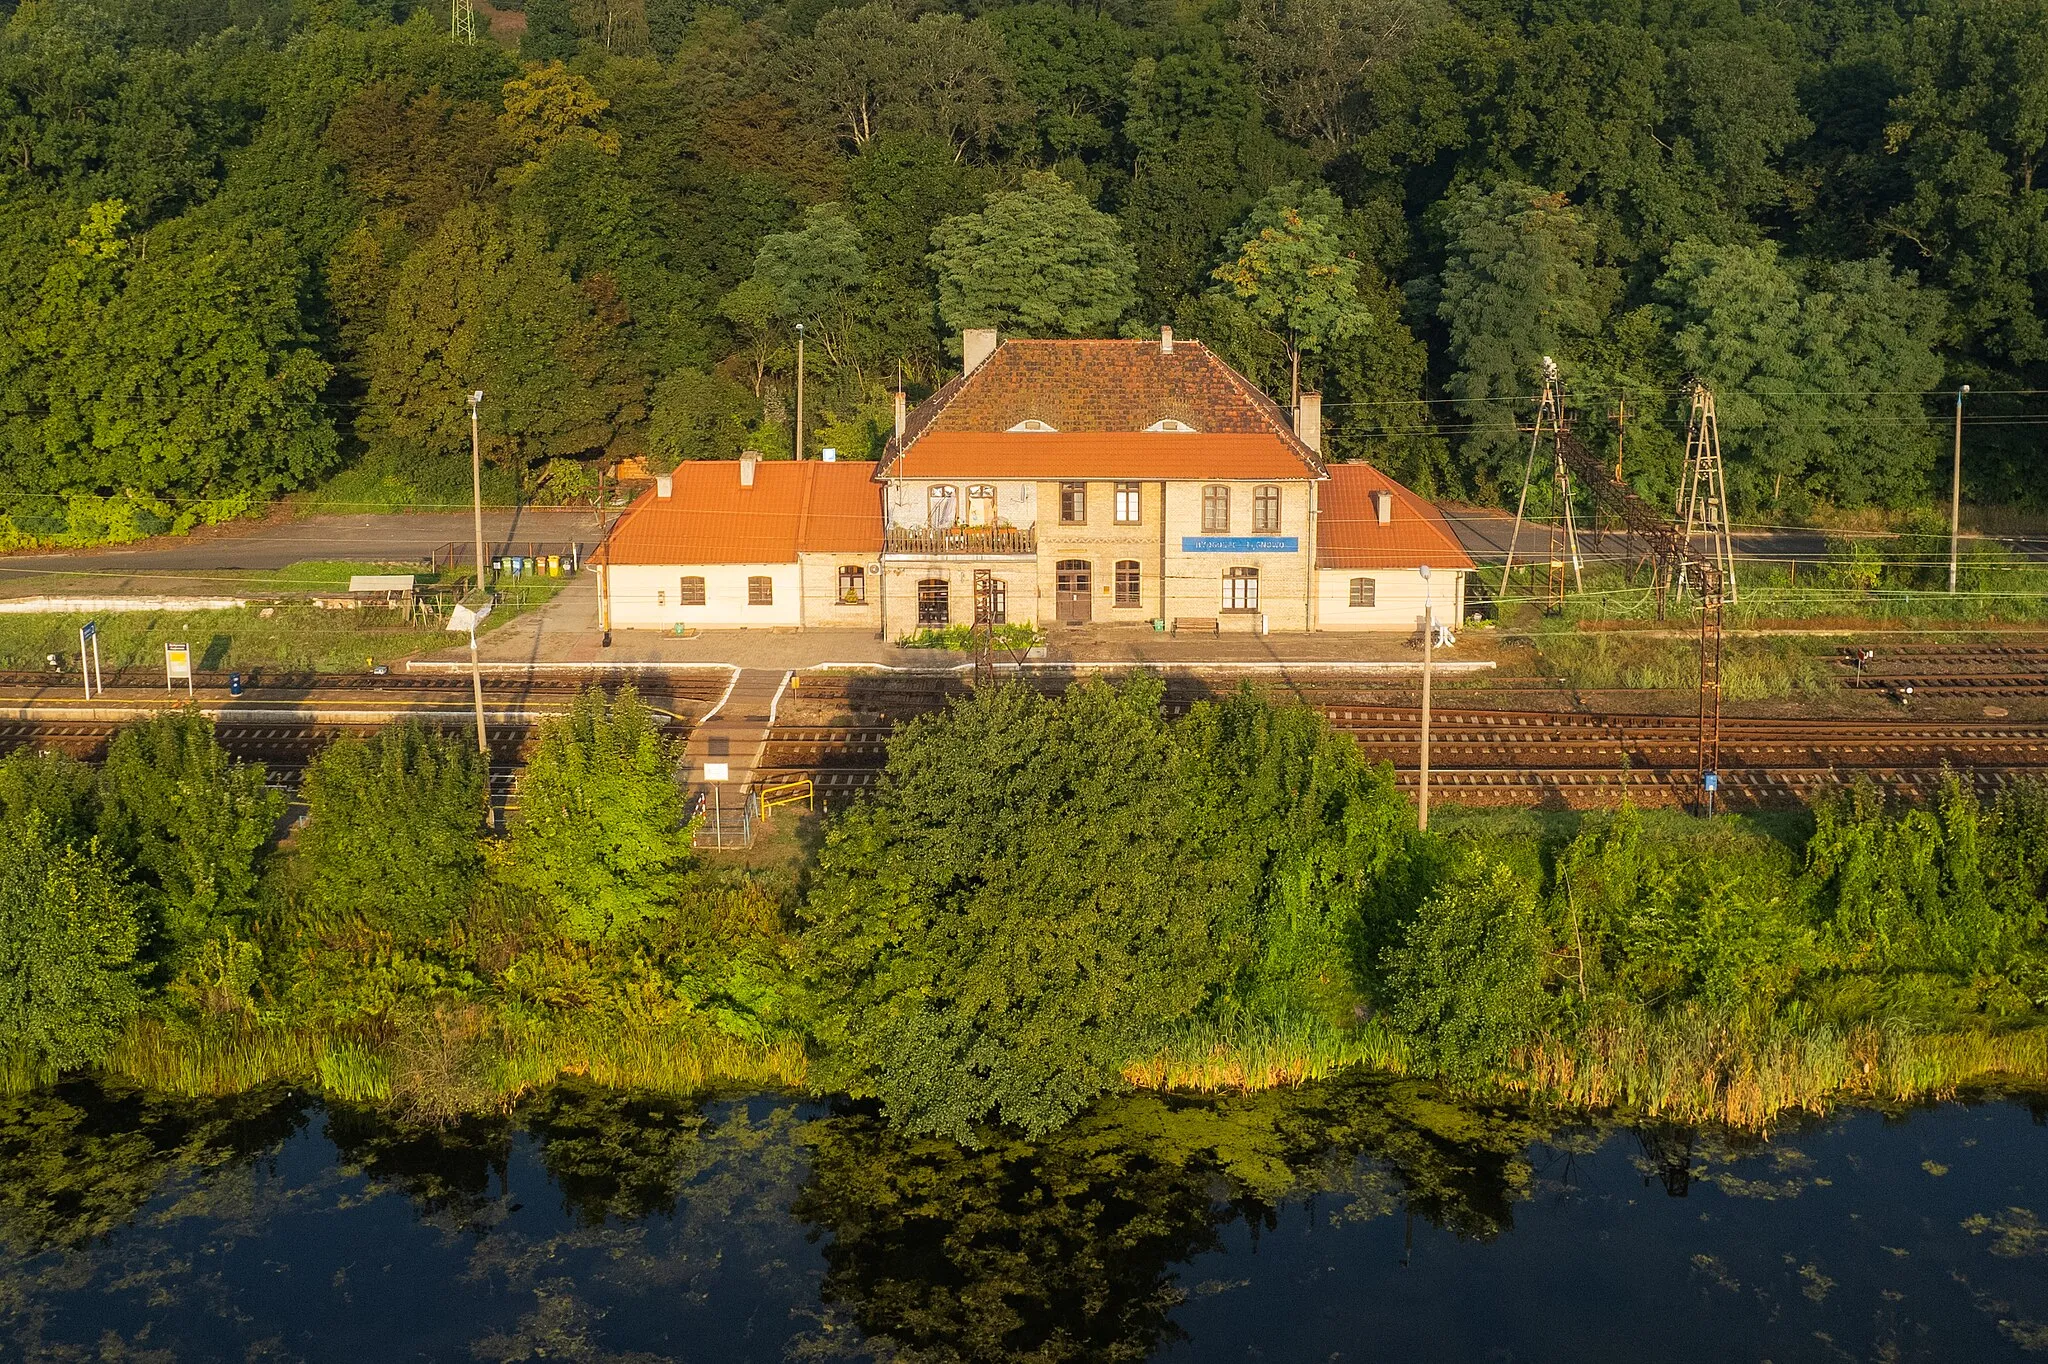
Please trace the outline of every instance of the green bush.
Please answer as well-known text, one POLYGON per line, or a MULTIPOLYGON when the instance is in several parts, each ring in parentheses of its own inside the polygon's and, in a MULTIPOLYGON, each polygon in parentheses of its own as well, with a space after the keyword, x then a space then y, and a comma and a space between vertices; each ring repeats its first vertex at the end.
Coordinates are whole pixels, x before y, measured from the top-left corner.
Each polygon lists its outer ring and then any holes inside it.
POLYGON ((664 739, 654 715, 629 686, 609 702, 597 688, 581 693, 567 716, 545 722, 519 784, 511 841, 511 876, 554 908, 569 936, 586 942, 610 938, 674 906, 691 863, 693 830, 678 777, 681 754, 664 739))
POLYGON ((317 913, 355 915, 413 938, 440 931, 466 904, 482 870, 488 766, 472 738, 409 721, 382 729, 367 739, 345 736, 329 744, 308 767, 303 792, 311 818, 295 843, 307 905, 317 913))
POLYGON ((114 736, 100 775, 101 839, 110 852, 132 864, 140 881, 151 893, 155 915, 152 954, 175 968, 186 952, 246 919, 285 800, 267 787, 263 765, 234 761, 217 742, 212 721, 193 708, 125 727, 114 736))
POLYGON ((1475 861, 1423 903, 1401 943, 1385 957, 1386 987, 1395 1023, 1414 1039, 1414 1057, 1443 1076, 1463 1083, 1478 1080, 1508 1063, 1515 1048, 1530 1039, 1547 1018, 1548 1002, 1543 988, 1533 887, 1502 865, 1475 861))
POLYGON ((120 879, 96 843, 80 848, 62 842, 41 815, 31 812, 25 819, 7 821, 0 847, 0 1054, 39 1068, 64 1069, 100 1060, 141 1005, 135 962, 143 933, 137 892, 120 879))

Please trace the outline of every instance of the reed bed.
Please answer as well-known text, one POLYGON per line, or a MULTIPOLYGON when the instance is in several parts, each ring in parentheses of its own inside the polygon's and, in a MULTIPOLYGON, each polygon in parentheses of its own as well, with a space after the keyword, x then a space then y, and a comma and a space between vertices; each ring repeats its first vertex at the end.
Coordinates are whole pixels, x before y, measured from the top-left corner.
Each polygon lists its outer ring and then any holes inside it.
POLYGON ((1126 1063, 1121 1075, 1134 1088, 1194 1092, 1248 1092, 1301 1084, 1326 1078, 1353 1066, 1399 1074, 1407 1069, 1409 1057, 1407 1043, 1373 1019, 1347 1031, 1319 1025, 1277 1028, 1267 1025, 1239 1029, 1203 1028, 1176 1037, 1157 1053, 1126 1063))
POLYGON ((2002 1079, 2048 1081, 2048 1028, 2002 1034, 1959 1033, 1923 1034, 1873 1024, 1749 1035, 1731 1023, 1701 1017, 1670 1020, 1631 1020, 1590 1025, 1571 1038, 1547 1037, 1517 1053, 1515 1068, 1496 1077, 1502 1088, 1555 1103, 1602 1110, 1623 1109, 1684 1122, 1713 1122, 1761 1130, 1788 1112, 1820 1112, 1844 1097, 1898 1102, 1951 1097, 1964 1085, 2002 1079))
POLYGON ((313 1081, 327 1044, 315 1033, 248 1026, 200 1029, 176 1027, 151 1018, 135 1021, 105 1058, 100 1069, 153 1090, 187 1096, 217 1097, 236 1093, 278 1080, 313 1081))
POLYGON ((615 1031, 578 1029, 562 1033, 536 1033, 508 1043, 493 1072, 497 1088, 508 1094, 524 1093, 571 1074, 607 1087, 650 1091, 681 1096, 735 1087, 790 1089, 803 1087, 810 1071, 804 1041, 791 1035, 755 1042, 701 1029, 638 1029, 615 1031))

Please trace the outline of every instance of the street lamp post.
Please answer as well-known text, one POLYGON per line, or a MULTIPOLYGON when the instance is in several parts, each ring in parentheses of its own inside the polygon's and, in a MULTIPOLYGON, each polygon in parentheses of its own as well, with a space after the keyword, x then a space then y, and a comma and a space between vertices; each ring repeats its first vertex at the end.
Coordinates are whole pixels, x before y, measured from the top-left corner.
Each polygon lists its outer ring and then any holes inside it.
POLYGON ((1964 383, 1957 392, 1955 400, 1951 516, 1951 538, 1948 573, 1948 590, 1951 595, 1956 594, 1958 581, 1958 554, 1962 444, 1962 422, 1964 398, 1970 391, 1970 385, 1964 383))
MULTIPOLYGON (((470 647, 476 728, 479 751, 486 757, 487 769, 489 756, 480 668, 475 632, 477 625, 490 614, 491 606, 484 594, 485 548, 481 510, 481 463, 479 409, 485 393, 479 389, 468 396, 472 430, 473 521, 475 541, 476 589, 478 599, 475 608, 459 606, 451 616, 450 629, 467 629, 470 647)), ((486 785, 488 794, 488 770, 486 785)))
POLYGON ((1430 568, 1425 564, 1417 569, 1425 585, 1424 650, 1422 680, 1418 815, 1418 829, 1426 832, 1428 820, 1430 784, 1430 742, 1434 628, 1433 603, 1430 586, 1430 568))
POLYGON ((796 325, 798 344, 796 375, 796 409, 794 459, 801 461, 804 456, 805 346, 805 325, 799 321, 796 325))

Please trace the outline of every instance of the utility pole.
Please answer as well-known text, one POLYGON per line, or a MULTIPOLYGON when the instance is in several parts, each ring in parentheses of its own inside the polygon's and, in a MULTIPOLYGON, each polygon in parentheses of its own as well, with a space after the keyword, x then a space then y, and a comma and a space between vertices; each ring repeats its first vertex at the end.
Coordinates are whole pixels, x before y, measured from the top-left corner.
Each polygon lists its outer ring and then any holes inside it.
MULTIPOLYGON (((481 509, 481 455, 479 409, 484 396, 483 390, 470 393, 469 403, 472 431, 473 517, 475 540, 477 590, 481 606, 484 592, 485 550, 481 509)), ((473 622, 469 631, 476 727, 479 750, 488 760, 489 752, 485 722, 484 699, 473 622)))
POLYGON ((1418 570, 1425 586, 1424 651, 1422 680, 1420 754, 1418 804, 1418 830, 1426 832, 1429 812, 1430 774, 1430 745, 1434 626, 1432 597, 1430 589, 1430 568, 1424 564, 1418 570))
POLYGON ((1964 398, 1972 390, 1967 382, 1958 389, 1955 400, 1954 427, 1954 445, 1951 504, 1951 537, 1948 572, 1948 593, 1956 594, 1958 581, 1958 554, 1962 449, 1962 427, 1964 398))
POLYGON ((796 382, 795 459, 801 461, 804 457, 805 343, 805 325, 800 322, 796 324, 798 347, 796 382))
POLYGON ((1556 368, 1552 358, 1546 355, 1543 359, 1545 381, 1533 427, 1531 445, 1513 528, 1502 572, 1500 598, 1504 603, 1507 594, 1536 458, 1542 440, 1546 416, 1550 419, 1554 436, 1558 424, 1560 400, 1556 387, 1556 368))
MULTIPOLYGON (((1714 565, 1718 591, 1725 593, 1727 601, 1740 601, 1728 509, 1728 500, 1719 434, 1715 393, 1705 383, 1695 380, 1691 387, 1691 406, 1676 511, 1683 516, 1683 544, 1690 555, 1696 535, 1704 534, 1708 542, 1705 559, 1714 565)), ((1681 599, 1688 585, 1682 571, 1675 585, 1681 599)))

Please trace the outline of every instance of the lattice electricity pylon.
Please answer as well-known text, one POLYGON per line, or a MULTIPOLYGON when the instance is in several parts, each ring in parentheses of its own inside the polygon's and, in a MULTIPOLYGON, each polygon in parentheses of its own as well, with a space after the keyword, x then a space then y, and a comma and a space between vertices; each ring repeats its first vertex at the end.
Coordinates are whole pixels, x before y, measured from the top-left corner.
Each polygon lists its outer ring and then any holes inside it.
POLYGON ((451 19, 451 39, 472 44, 476 41, 476 23, 474 5, 474 0, 452 0, 451 19))
POLYGON ((1713 815, 1719 784, 1719 761, 1721 730, 1721 691, 1723 582, 1719 567, 1698 558, 1687 558, 1680 579, 1691 584, 1701 606, 1700 669, 1700 699, 1697 772, 1698 813, 1713 815))
MULTIPOLYGON (((1728 505, 1714 394, 1704 383, 1696 381, 1691 386, 1691 404, 1684 462, 1681 472, 1677 504, 1688 554, 1695 553, 1696 537, 1704 536, 1707 545, 1700 556, 1714 564, 1721 574, 1727 601, 1740 601, 1728 514, 1728 505)), ((1682 599, 1685 583, 1677 584, 1682 599)))
POLYGON ((993 641, 995 592, 992 570, 976 569, 974 573, 974 622, 972 630, 973 658, 973 685, 977 688, 994 683, 993 641))
POLYGON ((1552 608, 1561 608, 1564 591, 1564 569, 1568 559, 1576 589, 1583 592, 1581 557, 1572 502, 1572 474, 1565 447, 1571 439, 1558 367, 1548 355, 1543 360, 1544 385, 1532 429, 1532 441, 1501 581, 1501 598, 1505 602, 1536 461, 1548 428, 1552 444, 1553 523, 1551 527, 1548 590, 1552 608))

